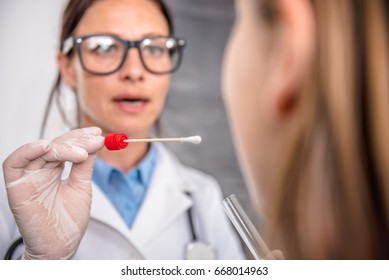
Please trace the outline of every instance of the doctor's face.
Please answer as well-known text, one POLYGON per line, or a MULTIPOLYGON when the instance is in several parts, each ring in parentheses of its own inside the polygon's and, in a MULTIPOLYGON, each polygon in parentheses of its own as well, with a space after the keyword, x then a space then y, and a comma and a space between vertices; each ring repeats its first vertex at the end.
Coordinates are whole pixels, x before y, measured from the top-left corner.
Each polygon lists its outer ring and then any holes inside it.
MULTIPOLYGON (((80 108, 81 126, 97 126, 101 128, 104 134, 117 131, 140 137, 147 137, 151 127, 162 111, 169 86, 170 74, 158 75, 151 73, 145 69, 140 58, 138 49, 132 47, 128 52, 126 60, 119 70, 109 75, 97 75, 86 72, 81 65, 79 56, 74 53, 69 59, 68 66, 62 76, 67 76, 65 80, 76 91, 80 108)), ((156 4, 148 0, 101 0, 95 2, 86 12, 73 33, 74 36, 79 36, 99 34, 110 34, 125 40, 140 40, 148 37, 169 35, 169 29, 167 21, 156 4)))
MULTIPOLYGON (((224 97, 234 138, 235 144, 241 167, 254 198, 263 197, 263 193, 258 195, 259 190, 264 191, 263 187, 267 185, 268 175, 272 173, 270 159, 274 158, 275 144, 274 130, 276 126, 272 114, 269 110, 269 98, 272 86, 269 74, 269 66, 271 58, 272 36, 270 25, 266 20, 261 12, 263 1, 257 0, 236 0, 236 20, 225 55, 222 84, 224 97)), ((258 204, 263 204, 263 201, 254 201, 258 204)))

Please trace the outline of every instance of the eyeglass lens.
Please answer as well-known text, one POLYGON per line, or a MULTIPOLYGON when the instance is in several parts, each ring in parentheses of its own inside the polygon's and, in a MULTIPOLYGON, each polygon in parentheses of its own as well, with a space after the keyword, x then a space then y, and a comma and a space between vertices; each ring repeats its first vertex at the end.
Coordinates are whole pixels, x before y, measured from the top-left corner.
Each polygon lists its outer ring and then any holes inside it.
MULTIPOLYGON (((85 68, 92 72, 103 74, 113 72, 119 69, 126 55, 127 50, 126 43, 114 37, 102 35, 96 35, 84 39, 80 46, 81 59, 85 68)), ((139 53, 143 64, 146 69, 155 73, 168 73, 175 69, 178 63, 180 53, 178 49, 177 40, 173 38, 159 37, 147 38, 142 40, 139 47, 139 53)))

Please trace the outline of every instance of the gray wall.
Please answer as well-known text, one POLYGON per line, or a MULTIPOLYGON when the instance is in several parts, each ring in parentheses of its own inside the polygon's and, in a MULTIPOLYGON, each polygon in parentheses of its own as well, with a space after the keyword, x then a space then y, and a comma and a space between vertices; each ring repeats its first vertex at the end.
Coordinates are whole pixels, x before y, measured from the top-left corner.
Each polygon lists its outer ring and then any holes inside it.
MULTIPOLYGON (((170 147, 182 161, 196 168, 214 176, 220 183, 225 197, 234 193, 251 218, 255 221, 256 217, 252 208, 250 199, 238 165, 233 146, 220 89, 220 78, 223 54, 234 18, 234 0, 166 0, 174 16, 176 31, 176 36, 185 38, 188 43, 185 53, 183 63, 179 71, 174 74, 166 108, 162 116, 162 130, 164 136, 189 135, 200 134, 203 138, 203 143, 199 146, 171 144, 170 147)), ((247 257, 251 258, 251 254, 247 253, 247 257)))
POLYGON ((169 145, 184 162, 216 177, 222 186, 225 196, 235 193, 248 210, 251 211, 249 198, 235 156, 220 89, 220 75, 223 53, 231 28, 234 18, 234 0, 165 0, 170 6, 175 21, 176 35, 185 38, 188 42, 182 66, 178 72, 174 73, 166 109, 162 117, 162 127, 164 135, 187 135, 200 134, 204 140, 201 146, 179 145, 169 145))

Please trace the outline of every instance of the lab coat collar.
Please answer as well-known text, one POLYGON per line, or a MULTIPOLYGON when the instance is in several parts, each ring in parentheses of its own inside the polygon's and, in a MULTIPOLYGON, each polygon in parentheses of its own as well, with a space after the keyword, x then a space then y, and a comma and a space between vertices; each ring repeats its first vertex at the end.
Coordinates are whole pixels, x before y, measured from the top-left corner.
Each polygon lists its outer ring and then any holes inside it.
POLYGON ((119 231, 131 241, 135 244, 140 247, 154 238, 158 238, 158 234, 175 221, 180 216, 184 214, 193 204, 192 198, 187 195, 186 192, 191 192, 195 189, 190 183, 184 180, 180 174, 181 164, 162 144, 156 144, 158 154, 158 158, 148 191, 138 213, 133 225, 130 230, 111 204, 98 187, 93 184, 93 198, 91 212, 91 216, 106 223, 119 231))
MULTIPOLYGON (((91 218, 98 220, 114 228, 121 233, 127 238, 129 238, 128 229, 127 225, 122 219, 120 215, 116 210, 109 200, 98 186, 94 183, 92 183, 92 197, 91 214, 91 218)), ((109 238, 109 236, 106 237, 109 238)))
POLYGON ((185 193, 193 191, 193 187, 184 180, 180 174, 181 163, 162 145, 157 143, 158 153, 158 159, 148 192, 136 218, 133 225, 132 232, 132 236, 135 243, 141 246, 146 243, 151 239, 158 238, 158 234, 174 222, 177 218, 186 213, 193 203, 191 198, 185 193))

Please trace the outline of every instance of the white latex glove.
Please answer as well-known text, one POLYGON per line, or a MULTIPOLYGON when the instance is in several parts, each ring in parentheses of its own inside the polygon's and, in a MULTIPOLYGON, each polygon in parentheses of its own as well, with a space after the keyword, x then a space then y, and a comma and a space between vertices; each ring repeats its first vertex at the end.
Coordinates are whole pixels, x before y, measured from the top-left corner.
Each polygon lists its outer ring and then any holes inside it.
POLYGON ((91 180, 94 160, 97 151, 103 147, 104 139, 99 128, 93 127, 74 130, 52 141, 40 140, 23 146, 11 154, 3 163, 3 169, 9 203, 25 245, 24 259, 69 259, 74 255, 85 232, 90 215, 91 199, 91 180), (69 177, 62 182, 61 178, 65 161, 73 162, 69 177))

